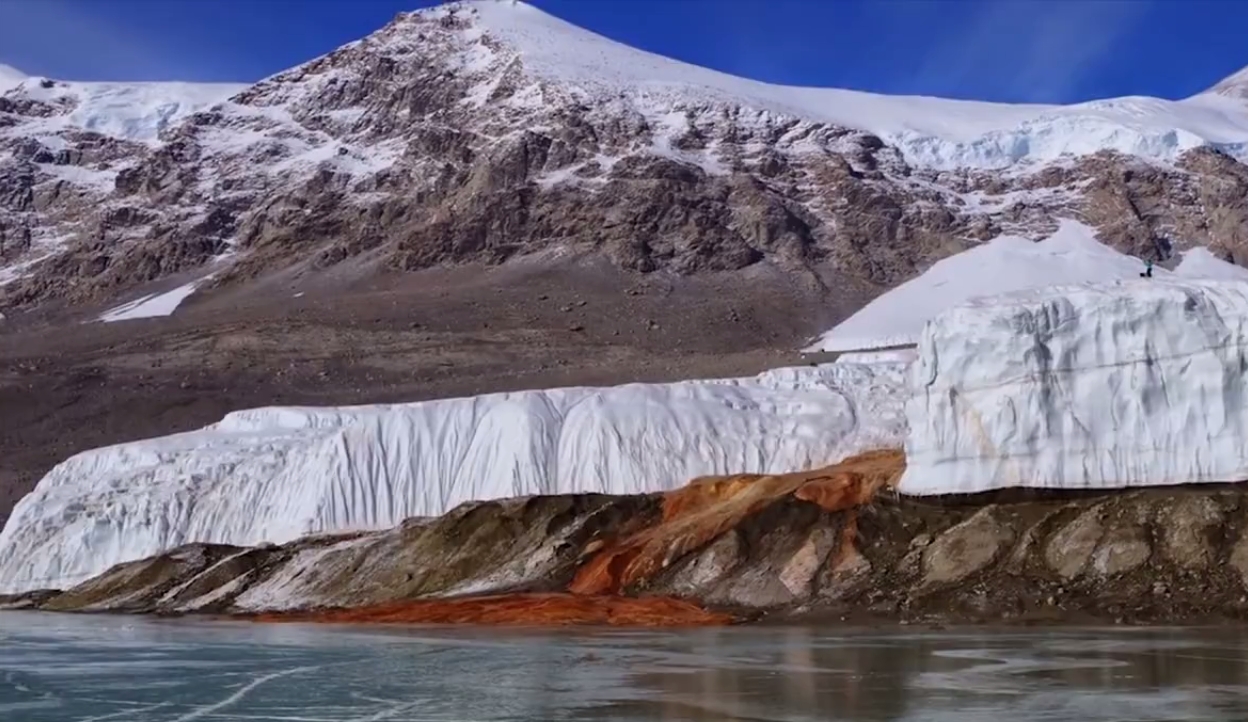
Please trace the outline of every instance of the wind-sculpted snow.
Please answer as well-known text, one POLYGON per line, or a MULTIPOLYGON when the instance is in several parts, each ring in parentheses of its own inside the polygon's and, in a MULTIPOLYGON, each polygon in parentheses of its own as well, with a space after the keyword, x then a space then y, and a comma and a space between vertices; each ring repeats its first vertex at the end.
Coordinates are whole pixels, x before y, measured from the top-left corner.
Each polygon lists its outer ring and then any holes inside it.
POLYGON ((387 528, 409 517, 438 515, 465 501, 524 495, 595 491, 621 493, 669 490, 699 475, 800 470, 834 462, 856 450, 899 444, 904 431, 905 363, 839 363, 775 370, 754 378, 510 393, 400 405, 335 408, 266 408, 233 413, 206 429, 81 453, 55 467, 17 507, 0 536, 0 592, 70 586, 123 561, 138 559, 193 541, 236 544, 283 543, 309 533, 387 528))
POLYGON ((1198 247, 1184 252, 1181 260, 1175 270, 1177 275, 1187 278, 1204 278, 1215 280, 1248 281, 1248 269, 1225 261, 1217 257, 1206 248, 1198 247))
POLYGON ((940 314, 924 330, 914 371, 914 395, 908 403, 907 470, 898 488, 908 495, 967 493, 1007 487, 1104 488, 1248 480, 1248 284, 1234 281, 1180 280, 1175 276, 1075 287, 1039 289, 972 301, 940 314))

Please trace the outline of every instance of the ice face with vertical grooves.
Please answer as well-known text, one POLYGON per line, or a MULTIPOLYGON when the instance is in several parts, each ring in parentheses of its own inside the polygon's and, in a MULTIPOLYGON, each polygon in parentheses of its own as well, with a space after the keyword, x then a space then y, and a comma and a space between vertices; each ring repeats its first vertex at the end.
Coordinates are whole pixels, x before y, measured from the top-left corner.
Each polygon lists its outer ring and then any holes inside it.
POLYGON ((248 545, 286 542, 309 533, 388 528, 408 517, 438 515, 465 501, 525 495, 582 492, 633 493, 671 489, 703 474, 791 471, 831 463, 863 448, 900 445, 904 430, 905 362, 837 363, 775 370, 751 378, 521 392, 399 405, 334 408, 269 408, 235 412, 206 429, 80 453, 57 466, 18 504, 0 536, 0 593, 71 586, 124 561, 142 558, 193 541, 248 545))
POLYGON ((907 403, 907 469, 899 485, 902 493, 914 495, 969 493, 1009 487, 1064 488, 1111 488, 1248 480, 1248 403, 1248 282, 1219 280, 1185 280, 1175 276, 1082 286, 1034 289, 1004 296, 974 300, 940 314, 927 325, 918 344, 919 358, 913 370, 914 394, 907 403))

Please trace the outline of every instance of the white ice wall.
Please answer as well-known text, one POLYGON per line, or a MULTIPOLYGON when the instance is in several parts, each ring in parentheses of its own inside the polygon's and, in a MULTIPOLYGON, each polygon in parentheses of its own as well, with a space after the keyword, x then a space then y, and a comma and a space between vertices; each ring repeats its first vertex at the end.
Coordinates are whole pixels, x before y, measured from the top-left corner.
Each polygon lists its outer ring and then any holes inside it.
POLYGON ((72 585, 123 561, 141 558, 193 540, 248 545, 268 541, 282 543, 307 533, 389 527, 408 517, 440 514, 465 501, 531 494, 590 491, 639 492, 669 489, 705 474, 790 471, 833 462, 856 450, 902 442, 905 363, 836 363, 776 370, 754 378, 513 393, 400 405, 340 408, 269 408, 238 412, 203 430, 81 453, 56 467, 17 506, 0 536, 0 593, 72 585))
POLYGON ((968 493, 1006 487, 1103 488, 1248 479, 1248 283, 1231 281, 1185 281, 1173 278, 1110 282, 1096 286, 1037 289, 1000 297, 979 299, 944 312, 929 323, 921 336, 913 380, 915 393, 905 408, 909 429, 905 447, 909 463, 899 489, 910 495, 968 493))

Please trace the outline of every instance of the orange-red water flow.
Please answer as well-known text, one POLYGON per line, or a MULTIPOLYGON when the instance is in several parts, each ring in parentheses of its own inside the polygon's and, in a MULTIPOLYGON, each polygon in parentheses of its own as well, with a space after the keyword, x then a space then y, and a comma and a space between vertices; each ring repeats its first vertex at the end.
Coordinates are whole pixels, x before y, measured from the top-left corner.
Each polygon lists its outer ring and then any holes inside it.
POLYGON ((474 624, 508 626, 544 626, 603 625, 655 627, 728 625, 736 620, 731 616, 705 610, 692 603, 666 597, 648 597, 588 596, 558 593, 554 594, 519 594, 439 600, 420 600, 365 607, 302 612, 257 614, 248 618, 260 622, 387 623, 418 624, 474 624))
POLYGON ((864 453, 831 466, 807 472, 776 475, 743 475, 698 478, 683 488, 664 494, 662 522, 610 544, 589 559, 578 571, 568 590, 578 594, 616 594, 662 570, 664 559, 674 559, 704 546, 759 511, 789 495, 818 505, 828 512, 851 510, 870 501, 881 488, 895 484, 904 469, 904 454, 898 450, 883 450, 864 453))
MULTIPOLYGON (((697 478, 681 489, 665 494, 660 522, 604 545, 580 567, 566 593, 502 595, 433 600, 417 600, 357 608, 254 615, 248 618, 263 622, 303 621, 345 623, 467 624, 533 626, 594 625, 653 626, 722 625, 738 621, 730 615, 708 611, 691 602, 667 597, 624 597, 620 592, 662 570, 665 560, 677 558, 701 548, 757 512, 788 496, 815 504, 829 512, 850 511, 867 502, 882 488, 895 484, 905 466, 904 454, 896 449, 864 453, 828 467, 812 471, 777 475, 741 475, 697 478)), ((851 513, 841 531, 841 548, 833 552, 832 563, 843 563, 855 551, 856 521, 851 513)))

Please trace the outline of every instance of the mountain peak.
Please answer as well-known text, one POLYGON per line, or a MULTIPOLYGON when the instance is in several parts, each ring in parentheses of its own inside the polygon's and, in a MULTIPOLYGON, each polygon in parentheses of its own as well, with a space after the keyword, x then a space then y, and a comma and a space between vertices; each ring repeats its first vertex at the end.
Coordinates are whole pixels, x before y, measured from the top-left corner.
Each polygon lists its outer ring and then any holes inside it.
MULTIPOLYGON (((901 249, 887 265, 842 244, 881 233, 840 212, 867 203, 891 204, 861 218, 895 217, 917 199, 951 209, 923 222, 930 249, 965 236, 982 240, 1006 225, 1035 226, 1020 210, 998 210, 997 192, 1024 174, 1082 163, 1088 168, 1115 168, 1138 157, 1163 166, 1200 147, 1215 144, 1231 159, 1248 159, 1248 117, 1212 103, 1186 103, 1150 98, 1114 98, 1068 106, 1015 105, 771 84, 701 67, 623 44, 516 0, 468 0, 400 14, 374 33, 245 88, 28 79, 6 92, 5 127, 0 128, 0 168, 21 198, 66 197, 70 184, 82 194, 32 221, 26 208, 0 208, 0 221, 19 243, 6 242, 0 270, 25 263, 0 295, 23 307, 61 296, 94 301, 124 284, 201 265, 227 247, 239 251, 227 281, 243 282, 290 263, 327 267, 366 252, 389 268, 415 269, 580 244, 635 270, 729 268, 818 249, 873 283, 891 282, 928 260, 902 237, 887 237, 901 249), (106 276, 78 258, 92 258, 104 238, 113 250, 106 276), (630 207, 652 209, 604 233, 599 226, 630 207), (746 203, 769 220, 761 227, 735 210, 746 203), (165 250, 165 245, 186 238, 195 238, 194 251, 165 250), (657 208, 687 220, 652 225, 657 208), (33 261, 53 255, 80 272, 33 261), (116 148, 105 155, 97 146, 102 135, 116 148), (932 189, 941 173, 959 181, 932 189), (880 183, 893 195, 870 201, 880 183), (861 234, 820 235, 852 226, 861 234)), ((1052 204, 1079 202, 1076 191, 1062 189, 1052 204)), ((1223 173, 1223 155, 1205 162, 1223 173)))

